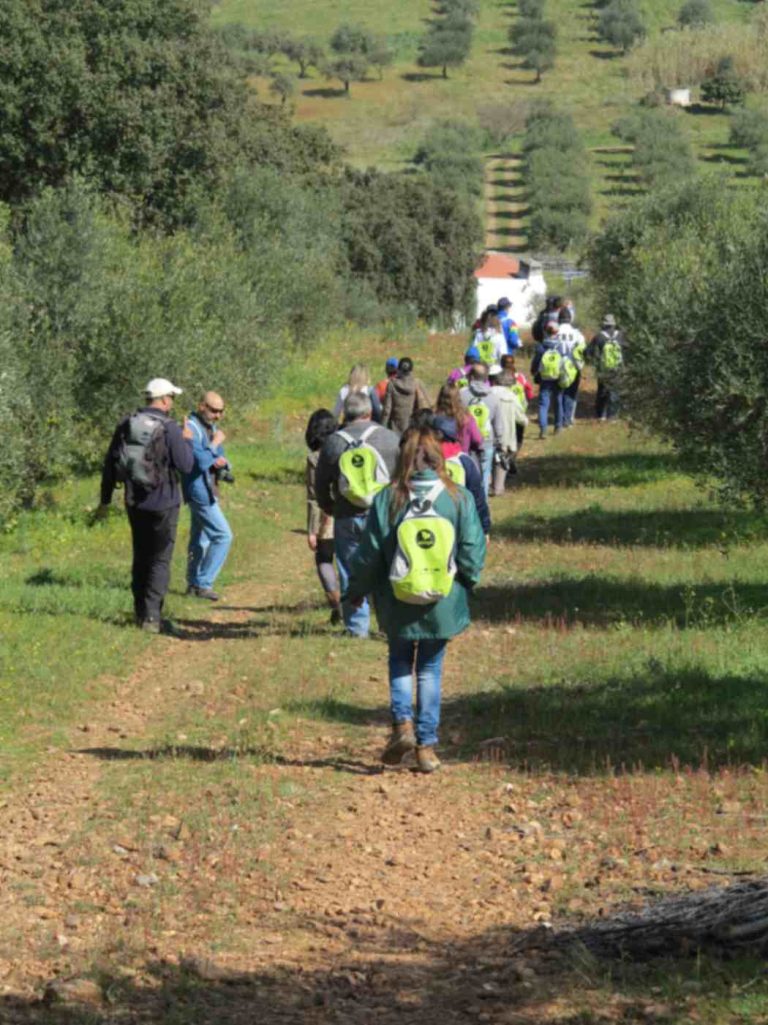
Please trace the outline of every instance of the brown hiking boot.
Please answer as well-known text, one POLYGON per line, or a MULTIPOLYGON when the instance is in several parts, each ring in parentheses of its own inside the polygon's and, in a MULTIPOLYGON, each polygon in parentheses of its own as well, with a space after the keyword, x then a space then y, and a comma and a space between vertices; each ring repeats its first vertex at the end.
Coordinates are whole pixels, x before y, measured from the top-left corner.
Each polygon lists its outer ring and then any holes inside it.
POLYGON ((388 742, 382 754, 382 762, 387 765, 399 765, 407 754, 413 751, 417 745, 412 722, 407 720, 401 723, 393 723, 392 732, 388 742))
POLYGON ((431 773, 440 768, 441 763, 435 753, 434 747, 430 746, 419 746, 416 751, 417 767, 420 772, 425 773, 431 773))

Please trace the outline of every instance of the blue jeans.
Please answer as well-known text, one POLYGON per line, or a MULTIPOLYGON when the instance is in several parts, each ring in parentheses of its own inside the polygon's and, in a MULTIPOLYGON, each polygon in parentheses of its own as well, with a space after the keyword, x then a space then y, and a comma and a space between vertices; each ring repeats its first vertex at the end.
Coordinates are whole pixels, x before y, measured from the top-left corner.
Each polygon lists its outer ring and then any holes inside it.
POLYGON ((493 463, 494 449, 494 445, 492 440, 485 440, 483 451, 481 457, 481 470, 483 487, 486 499, 489 495, 493 463))
POLYGON ((396 724, 413 718, 413 668, 415 655, 416 675, 417 709, 415 728, 417 743, 421 746, 434 746, 437 742, 437 731, 440 720, 441 686, 443 663, 448 641, 444 639, 419 640, 389 639, 389 675, 392 719, 396 724))
POLYGON ((556 428, 561 428, 563 419, 563 400, 562 391, 557 381, 542 381, 539 390, 539 425, 542 432, 546 432, 550 404, 554 405, 554 420, 556 428))
MULTIPOLYGON (((367 518, 367 512, 357 516, 337 518, 334 524, 334 537, 337 567, 341 588, 341 593, 345 594, 348 588, 350 564, 360 542, 367 518)), ((342 601, 342 614, 347 633, 356 637, 368 637, 370 622, 370 610, 367 598, 359 608, 355 608, 347 601, 342 601)))
POLYGON ((218 502, 211 504, 191 499, 189 503, 191 518, 191 529, 188 550, 187 579, 190 586, 207 589, 211 588, 227 557, 233 538, 232 532, 218 502))
POLYGON ((562 398, 563 408, 563 421, 564 425, 572 425, 575 418, 577 399, 580 383, 581 374, 579 374, 569 387, 564 390, 562 398))

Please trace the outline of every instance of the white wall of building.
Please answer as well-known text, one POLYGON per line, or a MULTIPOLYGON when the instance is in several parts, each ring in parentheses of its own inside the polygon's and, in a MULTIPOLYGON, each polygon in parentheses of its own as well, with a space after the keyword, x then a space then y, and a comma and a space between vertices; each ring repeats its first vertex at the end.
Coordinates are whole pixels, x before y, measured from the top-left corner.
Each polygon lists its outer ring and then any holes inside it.
POLYGON ((531 324, 546 295, 546 285, 543 275, 538 275, 528 278, 477 278, 477 306, 478 316, 488 305, 495 304, 499 298, 506 296, 511 301, 511 313, 514 320, 521 325, 531 324))

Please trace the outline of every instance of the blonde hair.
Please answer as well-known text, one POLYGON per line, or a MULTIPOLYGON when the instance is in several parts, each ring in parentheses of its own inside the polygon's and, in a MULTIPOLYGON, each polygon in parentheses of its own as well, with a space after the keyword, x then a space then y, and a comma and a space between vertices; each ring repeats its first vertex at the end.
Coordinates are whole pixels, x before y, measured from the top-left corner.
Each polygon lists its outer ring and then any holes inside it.
POLYGON ((433 430, 428 427, 413 427, 406 430, 401 439, 399 455, 392 483, 393 496, 390 508, 390 514, 393 521, 410 500, 410 484, 414 474, 427 469, 435 471, 448 492, 456 502, 459 489, 447 473, 441 444, 433 430))
POLYGON ((348 379, 348 387, 350 392, 358 392, 367 391, 370 385, 370 377, 368 368, 366 364, 358 363, 351 368, 348 379))
POLYGON ((435 410, 437 414, 455 419, 458 429, 462 430, 469 414, 461 401, 459 389, 454 382, 448 382, 442 386, 438 395, 435 410))

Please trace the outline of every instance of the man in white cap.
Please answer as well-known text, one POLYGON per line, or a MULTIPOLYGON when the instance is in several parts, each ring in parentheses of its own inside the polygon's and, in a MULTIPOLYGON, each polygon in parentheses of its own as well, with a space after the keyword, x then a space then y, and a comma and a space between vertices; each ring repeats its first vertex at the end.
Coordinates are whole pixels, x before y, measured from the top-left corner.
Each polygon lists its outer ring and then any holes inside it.
POLYGON ((178 473, 190 473, 193 466, 192 432, 186 423, 183 429, 169 416, 176 396, 182 394, 182 390, 163 377, 150 380, 145 390, 146 405, 120 421, 115 431, 104 462, 101 487, 101 513, 105 512, 111 502, 113 491, 118 484, 124 484, 126 509, 131 528, 133 548, 132 585, 136 622, 144 631, 160 633, 163 602, 169 586, 171 560, 175 542, 181 499, 178 473))

